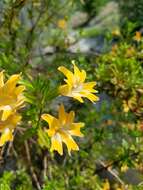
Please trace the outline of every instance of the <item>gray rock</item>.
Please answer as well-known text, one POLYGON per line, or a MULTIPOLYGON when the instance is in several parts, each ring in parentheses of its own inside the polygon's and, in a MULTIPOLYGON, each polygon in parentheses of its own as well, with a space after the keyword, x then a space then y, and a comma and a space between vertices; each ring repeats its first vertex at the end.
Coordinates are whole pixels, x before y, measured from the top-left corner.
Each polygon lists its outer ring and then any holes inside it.
POLYGON ((109 108, 112 102, 111 96, 110 98, 104 91, 103 93, 101 93, 97 96, 99 96, 99 101, 97 101, 94 105, 94 106, 96 109, 96 111, 100 111, 102 106, 103 102, 106 102, 107 110, 109 108))
POLYGON ((85 12, 76 12, 72 17, 70 22, 72 27, 72 28, 76 28, 81 26, 88 21, 89 15, 85 12))
POLYGON ((120 18, 119 8, 118 3, 112 1, 108 3, 107 4, 107 5, 101 9, 101 10, 98 15, 91 20, 89 24, 90 27, 96 26, 98 28, 102 29, 106 29, 111 30, 117 28, 119 26, 120 18))
POLYGON ((91 54, 95 52, 98 53, 102 53, 106 51, 108 46, 106 46, 105 40, 104 36, 100 35, 99 36, 91 38, 83 38, 73 45, 72 45, 68 48, 68 52, 69 51, 73 53, 79 52, 84 53, 91 53, 91 54))
MULTIPOLYGON (((76 30, 78 38, 79 38, 78 42, 70 46, 68 50, 74 53, 79 52, 86 53, 90 53, 95 52, 102 53, 109 50, 111 45, 112 44, 107 44, 103 34, 104 34, 105 31, 112 31, 118 28, 119 28, 120 16, 119 12, 119 8, 118 3, 112 1, 108 3, 100 10, 99 14, 92 19, 87 26, 87 27, 82 28, 82 30, 76 30)), ((77 17, 78 22, 80 18, 81 17, 77 17)))

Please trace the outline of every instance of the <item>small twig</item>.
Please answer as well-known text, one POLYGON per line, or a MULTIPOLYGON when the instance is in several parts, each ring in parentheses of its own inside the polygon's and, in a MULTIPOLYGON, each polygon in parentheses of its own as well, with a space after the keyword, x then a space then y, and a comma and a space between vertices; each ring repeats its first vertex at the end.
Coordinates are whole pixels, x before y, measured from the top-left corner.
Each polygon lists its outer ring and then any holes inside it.
POLYGON ((34 181, 36 186, 38 190, 41 190, 41 187, 36 174, 34 171, 34 169, 32 165, 31 157, 29 149, 28 143, 26 140, 25 142, 24 145, 25 143, 25 147, 27 158, 27 160, 29 164, 30 170, 33 180, 34 181))
POLYGON ((18 159, 19 157, 19 156, 14 147, 13 145, 12 147, 12 152, 15 158, 18 159))
POLYGON ((41 106, 40 110, 38 114, 37 126, 36 126, 38 129, 40 122, 43 109, 43 104, 41 104, 41 106))
MULTIPOLYGON (((109 166, 107 170, 111 173, 111 175, 115 177, 118 182, 122 185, 125 186, 125 185, 121 178, 120 178, 109 166)), ((103 161, 99 160, 99 162, 105 169, 106 165, 103 161)))
POLYGON ((17 130, 21 132, 24 132, 28 129, 21 127, 17 127, 17 130))
POLYGON ((30 51, 29 52, 27 56, 27 59, 24 65, 23 66, 22 70, 23 70, 29 65, 31 57, 31 52, 33 40, 33 35, 36 28, 41 18, 45 11, 44 9, 43 11, 44 6, 42 2, 41 3, 41 9, 38 16, 35 21, 31 27, 31 29, 29 31, 25 44, 26 48, 30 51))
POLYGON ((43 179, 45 179, 47 175, 48 162, 47 155, 47 151, 44 156, 43 163, 43 179))
POLYGON ((6 156, 9 156, 10 152, 11 149, 13 145, 13 141, 10 141, 8 147, 7 148, 7 152, 6 156))
POLYGON ((32 25, 31 29, 29 31, 29 35, 28 33, 27 39, 25 44, 26 44, 27 49, 31 49, 32 43, 32 37, 35 30, 41 18, 45 11, 44 9, 43 11, 44 6, 42 2, 41 1, 41 6, 39 14, 35 21, 32 25))
MULTIPOLYGON (((105 165, 102 167, 96 170, 95 173, 101 172, 101 171, 106 169, 107 171, 108 169, 108 168, 118 165, 122 160, 122 158, 120 158, 118 159, 113 161, 106 165, 105 165)), ((136 156, 141 152, 139 151, 137 152, 135 152, 129 155, 129 157, 134 158, 134 156, 136 156)))

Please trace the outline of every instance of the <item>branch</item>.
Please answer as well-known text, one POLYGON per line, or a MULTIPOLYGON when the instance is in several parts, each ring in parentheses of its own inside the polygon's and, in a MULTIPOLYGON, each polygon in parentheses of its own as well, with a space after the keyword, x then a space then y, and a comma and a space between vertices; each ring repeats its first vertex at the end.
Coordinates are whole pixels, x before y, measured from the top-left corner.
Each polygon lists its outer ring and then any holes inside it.
POLYGON ((34 169, 32 165, 31 157, 29 148, 28 143, 26 140, 25 143, 24 142, 27 157, 28 165, 29 163, 30 170, 33 180, 34 181, 36 186, 38 190, 41 190, 41 187, 36 174, 34 171, 34 169))
MULTIPOLYGON (((109 164, 105 165, 104 163, 104 166, 96 170, 95 173, 103 172, 101 171, 103 170, 108 170, 108 168, 115 166, 117 166, 122 160, 122 158, 118 158, 120 159, 113 161, 109 164)), ((136 152, 135 152, 130 155, 128 156, 132 158, 133 158, 133 157, 138 155, 140 152, 140 151, 136 152)))
MULTIPOLYGON (((115 177, 118 182, 122 185, 125 186, 124 181, 112 170, 109 166, 107 169, 110 174, 115 177)), ((105 169, 107 167, 105 163, 103 161, 99 160, 99 162, 105 169)))

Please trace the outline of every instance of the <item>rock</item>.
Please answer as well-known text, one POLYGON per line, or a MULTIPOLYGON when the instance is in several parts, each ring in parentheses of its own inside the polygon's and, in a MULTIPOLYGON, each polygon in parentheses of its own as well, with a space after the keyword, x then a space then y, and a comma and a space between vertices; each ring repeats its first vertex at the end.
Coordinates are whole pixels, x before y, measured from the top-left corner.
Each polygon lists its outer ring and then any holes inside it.
MULTIPOLYGON (((95 52, 100 53, 104 53, 104 52, 109 50, 111 46, 111 45, 110 41, 108 45, 107 42, 104 36, 104 34, 106 31, 110 31, 111 32, 116 29, 119 28, 120 19, 119 8, 118 3, 112 1, 108 3, 100 10, 99 14, 92 19, 87 26, 79 30, 76 30, 78 38, 79 38, 78 42, 73 45, 70 46, 68 50, 74 53, 78 52, 85 53, 91 53, 95 52)), ((80 22, 80 16, 75 16, 75 22, 80 22)))
POLYGON ((106 102, 107 109, 110 108, 112 101, 111 97, 107 94, 104 92, 102 93, 101 93, 97 96, 99 96, 99 101, 98 101, 94 104, 94 108, 95 107, 97 112, 100 112, 104 101, 104 104, 106 102))
MULTIPOLYGON (((83 12, 76 12, 72 18, 71 19, 71 25, 72 25, 65 40, 69 46, 67 49, 67 52, 72 53, 82 53, 91 54, 96 56, 98 53, 102 53, 106 52, 110 50, 112 45, 112 42, 107 42, 105 35, 106 30, 107 31, 111 31, 111 32, 119 27, 120 18, 119 9, 118 3, 112 1, 108 3, 100 10, 100 11, 98 15, 93 18, 88 24, 89 16, 87 13, 83 12), (80 26, 83 26, 86 22, 87 26, 79 29, 74 29, 80 26)), ((42 54, 54 55, 52 54, 54 53, 58 53, 58 49, 57 51, 56 48, 51 46, 48 46, 41 50, 42 54)))
POLYGON ((56 52, 56 47, 50 46, 48 46, 44 48, 42 50, 41 48, 42 55, 49 54, 54 54, 52 53, 56 52))
POLYGON ((76 12, 72 17, 70 23, 71 21, 71 24, 72 28, 76 28, 81 26, 87 22, 89 17, 89 15, 85 12, 76 12))
POLYGON ((96 37, 90 38, 83 38, 73 45, 72 45, 68 48, 68 52, 69 51, 73 53, 79 52, 84 53, 95 54, 96 56, 96 53, 102 53, 104 52, 106 48, 105 47, 105 40, 104 36, 101 35, 96 37))
POLYGON ((92 19, 89 23, 89 27, 97 26, 95 27, 102 29, 106 29, 111 30, 117 28, 119 26, 120 18, 119 8, 118 3, 112 1, 108 3, 107 4, 107 5, 102 8, 97 16, 92 19))

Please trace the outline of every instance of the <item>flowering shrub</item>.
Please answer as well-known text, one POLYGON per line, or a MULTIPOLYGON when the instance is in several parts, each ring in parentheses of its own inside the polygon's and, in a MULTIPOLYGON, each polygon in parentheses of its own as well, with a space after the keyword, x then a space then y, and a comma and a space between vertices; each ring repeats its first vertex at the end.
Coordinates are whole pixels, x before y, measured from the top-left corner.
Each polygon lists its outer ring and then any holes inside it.
MULTIPOLYGON (((88 38, 88 28, 90 32, 93 29, 90 22, 96 13, 100 11, 100 7, 109 2, 107 0, 101 1, 78 1, 66 0, 57 2, 56 0, 34 0, 30 1, 24 0, 2 0, 0 3, 0 35, 0 146, 1 150, 0 185, 0 190, 10 190, 14 189, 19 190, 31 190, 35 189, 42 190, 115 190, 143 190, 143 165, 142 161, 143 155, 143 80, 143 63, 142 65, 143 54, 142 50, 143 44, 142 32, 139 28, 139 23, 127 21, 113 30, 101 31, 102 35, 104 33, 105 50, 100 53, 91 48, 88 52, 78 50, 71 51, 74 45, 84 41, 89 42, 84 38, 84 24, 85 26, 86 38, 88 38), (72 17, 77 10, 88 14, 86 19, 76 30, 72 24, 72 17)), ((89 33, 89 41, 95 40, 89 33)), ((97 34, 94 30, 92 35, 97 34)))
POLYGON ((8 141, 12 141, 13 139, 13 131, 18 123, 21 119, 20 113, 19 115, 17 112, 19 108, 23 107, 24 99, 24 95, 23 97, 22 93, 25 88, 23 85, 16 86, 18 81, 19 81, 20 75, 15 75, 11 76, 9 80, 5 83, 4 82, 4 77, 3 70, 0 74, 0 83, 1 81, 0 88, 0 99, 1 103, 0 108, 0 113, 1 117, 0 122, 1 127, 0 128, 1 133, 0 142, 0 146, 2 146, 8 141))

